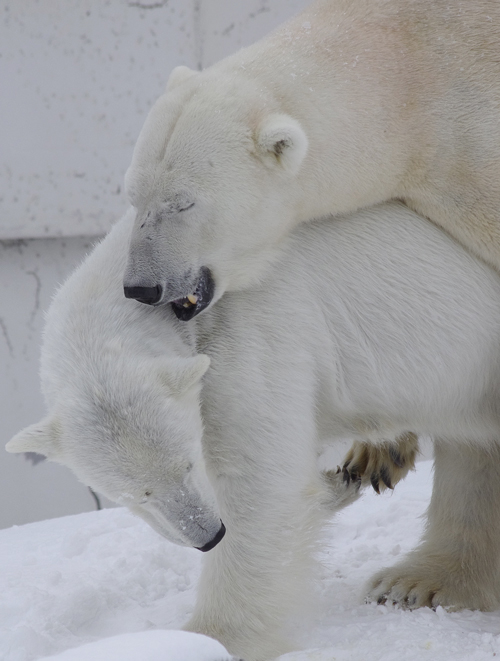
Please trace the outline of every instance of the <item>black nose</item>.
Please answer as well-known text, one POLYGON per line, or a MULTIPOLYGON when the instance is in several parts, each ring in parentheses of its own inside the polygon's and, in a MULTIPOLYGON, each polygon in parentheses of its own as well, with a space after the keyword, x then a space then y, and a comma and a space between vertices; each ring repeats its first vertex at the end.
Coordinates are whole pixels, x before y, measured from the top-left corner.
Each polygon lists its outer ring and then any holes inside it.
POLYGON ((202 547, 197 547, 199 551, 205 552, 209 551, 215 547, 222 539, 226 532, 226 528, 221 520, 221 526, 218 532, 212 540, 211 540, 202 547))
POLYGON ((152 287, 128 286, 124 286, 124 294, 126 298, 133 299, 145 304, 152 305, 159 303, 162 297, 163 290, 160 284, 152 287))

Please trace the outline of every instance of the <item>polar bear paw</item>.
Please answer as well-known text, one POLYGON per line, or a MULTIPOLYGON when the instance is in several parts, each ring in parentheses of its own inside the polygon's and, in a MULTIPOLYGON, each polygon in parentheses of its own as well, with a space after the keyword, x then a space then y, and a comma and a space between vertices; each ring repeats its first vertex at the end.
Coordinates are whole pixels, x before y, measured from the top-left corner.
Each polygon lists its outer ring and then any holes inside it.
POLYGON ((377 443, 362 441, 355 441, 345 458, 343 466, 343 473, 346 483, 360 481, 362 487, 370 484, 378 494, 387 488, 393 489, 396 484, 406 476, 409 471, 414 469, 416 456, 418 452, 418 437, 410 431, 399 436, 393 441, 386 441, 377 443))
POLYGON ((382 570, 373 577, 368 586, 366 601, 381 604, 397 605, 401 608, 411 610, 422 607, 428 607, 435 609, 440 606, 452 612, 466 609, 490 611, 498 608, 499 600, 494 586, 485 582, 478 581, 478 572, 465 568, 459 559, 433 553, 426 556, 415 552, 406 560, 393 567, 382 570))
POLYGON ((345 480, 345 471, 339 467, 335 469, 329 470, 322 473, 325 484, 327 488, 326 493, 325 504, 330 511, 340 510, 354 502, 360 497, 361 478, 345 480))

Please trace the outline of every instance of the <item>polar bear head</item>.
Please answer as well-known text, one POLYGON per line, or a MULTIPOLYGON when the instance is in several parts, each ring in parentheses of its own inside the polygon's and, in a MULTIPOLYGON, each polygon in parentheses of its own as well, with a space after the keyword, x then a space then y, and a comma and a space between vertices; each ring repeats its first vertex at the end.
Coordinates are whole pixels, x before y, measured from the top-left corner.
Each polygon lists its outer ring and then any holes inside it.
POLYGON ((126 178, 126 189, 136 214, 124 284, 126 296, 151 304, 173 302, 174 310, 181 319, 189 319, 220 297, 225 290, 244 288, 259 280, 273 256, 277 245, 288 231, 295 212, 293 191, 298 185, 300 168, 307 151, 308 140, 298 121, 268 102, 254 81, 218 71, 192 72, 183 67, 173 72, 166 92, 154 105, 140 134, 126 178))
POLYGON ((202 426, 199 405, 200 380, 209 363, 205 356, 135 361, 129 356, 121 355, 115 346, 100 352, 98 361, 91 361, 81 352, 78 366, 70 360, 68 372, 62 361, 68 361, 68 355, 55 360, 59 373, 55 372, 54 360, 50 368, 52 372, 51 384, 45 378, 45 386, 59 393, 52 405, 50 414, 40 422, 21 431, 6 445, 9 452, 37 452, 69 467, 82 482, 140 516, 158 532, 172 542, 208 551, 222 539, 225 529, 220 520, 214 494, 206 475, 201 444, 202 426), (71 370, 74 378, 67 378, 71 370))

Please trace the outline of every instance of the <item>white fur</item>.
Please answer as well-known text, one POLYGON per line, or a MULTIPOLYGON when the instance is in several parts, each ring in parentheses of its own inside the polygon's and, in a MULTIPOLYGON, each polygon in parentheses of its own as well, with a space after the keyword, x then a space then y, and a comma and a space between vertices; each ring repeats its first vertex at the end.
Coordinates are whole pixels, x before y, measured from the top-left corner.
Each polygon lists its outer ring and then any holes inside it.
POLYGON ((127 176, 127 191, 137 214, 126 277, 128 286, 163 286, 165 302, 189 294, 199 268, 208 267, 216 279, 215 301, 226 291, 251 287, 262 278, 274 248, 297 224, 330 214, 346 213, 396 197, 430 219, 500 270, 500 58, 500 2, 491 0, 316 0, 310 7, 259 42, 192 76, 174 70, 172 86, 154 105, 141 132, 127 176))
MULTIPOLYGON (((425 538, 410 562, 388 572, 375 582, 372 596, 386 594, 404 603, 409 590, 419 603, 439 603, 454 607, 495 608, 500 606, 500 521, 496 512, 500 498, 500 397, 500 278, 445 234, 401 204, 393 203, 297 230, 283 245, 261 288, 226 294, 217 305, 188 324, 176 320, 168 307, 153 308, 122 298, 120 279, 133 220, 129 213, 58 293, 49 312, 43 352, 42 375, 54 437, 53 458, 72 467, 82 479, 113 497, 138 498, 151 486, 168 494, 178 489, 180 469, 189 460, 198 476, 206 469, 228 534, 206 557, 196 608, 187 628, 218 638, 231 652, 252 661, 272 658, 294 645, 285 624, 294 608, 305 601, 311 570, 310 558, 321 527, 329 516, 327 504, 341 505, 342 491, 318 473, 315 460, 324 447, 348 436, 377 443, 409 430, 436 438, 437 455, 434 491, 425 538), (194 373, 201 375, 208 362, 193 364, 197 352, 210 356, 210 367, 203 378, 202 413, 204 428, 202 462, 199 386, 191 382, 194 373), (178 393, 183 360, 189 390, 178 393)), ((52 439, 19 433, 7 449, 45 451, 52 439)), ((214 510, 210 486, 200 480, 192 492, 208 513, 214 510)), ((176 524, 181 514, 170 512, 164 496, 161 520, 176 524)))
POLYGON ((47 317, 41 369, 43 388, 50 414, 43 420, 17 435, 7 447, 20 453, 34 447, 51 459, 70 466, 80 480, 130 509, 150 523, 160 534, 179 544, 201 547, 212 539, 220 528, 220 515, 203 466, 201 447, 202 424, 199 413, 200 378, 210 365, 207 357, 198 355, 189 347, 189 328, 182 327, 175 338, 164 331, 170 316, 166 309, 147 309, 135 302, 122 300, 121 281, 123 258, 128 246, 130 214, 86 260, 55 297, 47 317), (106 323, 101 315, 105 308, 110 316, 106 323), (141 333, 132 332, 135 326, 141 333))
POLYGON ((169 77, 169 78, 165 92, 172 91, 176 87, 188 80, 193 76, 197 74, 197 72, 188 68, 188 67, 181 65, 173 69, 169 77))

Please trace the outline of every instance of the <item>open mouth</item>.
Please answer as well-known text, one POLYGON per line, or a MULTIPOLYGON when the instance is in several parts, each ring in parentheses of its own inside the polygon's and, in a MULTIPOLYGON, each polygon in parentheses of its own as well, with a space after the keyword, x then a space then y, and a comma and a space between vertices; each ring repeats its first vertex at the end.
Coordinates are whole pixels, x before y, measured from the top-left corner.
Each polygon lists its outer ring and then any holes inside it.
POLYGON ((200 268, 200 275, 194 291, 185 297, 177 299, 171 302, 172 308, 177 318, 183 321, 188 321, 201 312, 210 305, 214 295, 215 289, 215 283, 210 270, 206 267, 200 268))

